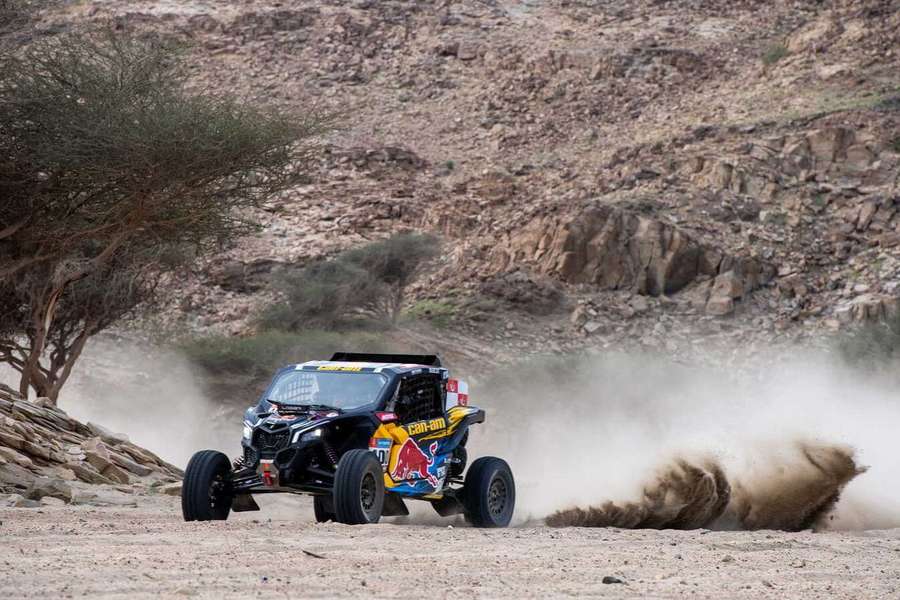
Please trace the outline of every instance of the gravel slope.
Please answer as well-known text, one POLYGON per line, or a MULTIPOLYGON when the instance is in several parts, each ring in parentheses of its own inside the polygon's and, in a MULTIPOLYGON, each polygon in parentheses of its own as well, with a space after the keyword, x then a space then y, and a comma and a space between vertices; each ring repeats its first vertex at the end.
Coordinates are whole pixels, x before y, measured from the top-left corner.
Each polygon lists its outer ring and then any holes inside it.
POLYGON ((0 510, 0 598, 78 597, 137 598, 194 596, 203 598, 396 597, 540 597, 583 596, 610 598, 897 598, 900 594, 900 529, 869 532, 830 533, 629 531, 624 530, 523 528, 494 531, 432 525, 383 524, 363 527, 312 524, 307 506, 243 514, 224 523, 182 523, 176 498, 147 498, 136 508, 55 507, 0 510), (626 584, 603 584, 605 575, 621 578, 626 584), (295 510, 296 519, 284 519, 295 510))

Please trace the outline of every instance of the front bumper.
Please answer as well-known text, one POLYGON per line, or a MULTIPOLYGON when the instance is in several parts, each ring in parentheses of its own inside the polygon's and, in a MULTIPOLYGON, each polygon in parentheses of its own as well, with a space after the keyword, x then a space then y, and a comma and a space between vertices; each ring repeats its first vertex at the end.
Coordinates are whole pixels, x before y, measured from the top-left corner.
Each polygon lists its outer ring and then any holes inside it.
MULTIPOLYGON (((244 440, 244 458, 242 467, 234 472, 232 483, 236 493, 248 492, 259 493, 280 491, 289 492, 314 492, 329 491, 333 484, 333 469, 322 468, 323 459, 325 455, 321 439, 301 441, 276 449, 264 447, 258 448, 244 440)), ((256 442, 257 436, 253 435, 252 441, 256 442)))

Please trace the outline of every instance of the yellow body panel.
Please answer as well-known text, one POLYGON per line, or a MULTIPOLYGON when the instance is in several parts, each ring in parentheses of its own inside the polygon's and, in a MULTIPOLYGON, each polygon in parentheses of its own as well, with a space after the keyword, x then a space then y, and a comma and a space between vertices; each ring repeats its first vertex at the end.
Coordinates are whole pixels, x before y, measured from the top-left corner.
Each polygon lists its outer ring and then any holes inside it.
MULTIPOLYGON (((384 481, 386 489, 392 489, 409 481, 395 481, 390 474, 396 473, 400 454, 406 442, 412 438, 412 442, 424 450, 426 445, 421 442, 432 442, 451 436, 456 432, 466 416, 476 413, 479 409, 475 407, 459 406, 454 406, 447 411, 446 416, 414 422, 404 425, 400 425, 394 422, 383 423, 377 428, 372 437, 372 446, 378 448, 377 452, 384 468, 384 481), (376 442, 380 440, 390 440, 390 449, 382 447, 376 442)), ((439 498, 441 494, 436 494, 434 498, 439 498)))

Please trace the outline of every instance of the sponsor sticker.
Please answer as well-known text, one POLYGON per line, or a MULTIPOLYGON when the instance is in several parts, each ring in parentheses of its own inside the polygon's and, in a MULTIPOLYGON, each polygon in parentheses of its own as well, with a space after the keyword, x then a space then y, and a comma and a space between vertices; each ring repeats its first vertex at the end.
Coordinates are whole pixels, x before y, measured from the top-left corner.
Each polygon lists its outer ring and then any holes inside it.
POLYGON ((446 420, 442 417, 434 419, 412 423, 405 427, 409 435, 412 436, 437 431, 446 428, 446 420))
POLYGON ((387 468, 390 456, 390 451, 392 444, 392 440, 387 438, 371 438, 369 445, 369 449, 376 454, 376 456, 384 469, 387 468))

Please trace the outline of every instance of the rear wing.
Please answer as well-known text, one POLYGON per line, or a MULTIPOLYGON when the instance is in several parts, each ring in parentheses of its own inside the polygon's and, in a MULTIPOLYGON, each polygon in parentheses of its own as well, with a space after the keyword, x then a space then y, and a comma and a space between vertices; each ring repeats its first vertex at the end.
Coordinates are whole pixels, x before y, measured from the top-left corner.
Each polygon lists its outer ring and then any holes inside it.
POLYGON ((442 367, 440 359, 437 355, 388 354, 366 353, 338 352, 332 356, 331 361, 344 362, 398 363, 399 364, 409 364, 436 367, 442 367))

